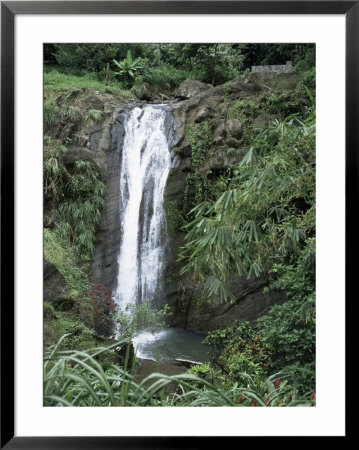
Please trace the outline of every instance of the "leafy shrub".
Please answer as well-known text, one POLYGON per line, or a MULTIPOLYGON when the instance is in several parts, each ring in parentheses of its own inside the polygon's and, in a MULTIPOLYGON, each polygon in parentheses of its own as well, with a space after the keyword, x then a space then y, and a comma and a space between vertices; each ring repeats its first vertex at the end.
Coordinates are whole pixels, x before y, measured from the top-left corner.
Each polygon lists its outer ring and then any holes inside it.
POLYGON ((69 105, 63 104, 60 110, 60 113, 61 117, 68 119, 73 122, 74 122, 78 121, 82 119, 82 109, 75 105, 69 105))
POLYGON ((228 111, 227 116, 228 120, 235 118, 238 119, 242 119, 247 116, 252 116, 257 108, 256 104, 252 99, 248 98, 243 98, 232 103, 229 108, 228 111))
POLYGON ((223 370, 223 385, 227 388, 234 383, 237 382, 244 386, 246 385, 249 376, 259 384, 268 373, 269 364, 271 360, 271 350, 269 346, 262 342, 262 338, 252 329, 248 322, 241 323, 237 322, 232 326, 213 331, 208 334, 203 342, 209 347, 209 353, 213 364, 218 365, 223 370))
POLYGON ((160 310, 156 310, 151 307, 149 301, 145 301, 138 305, 129 304, 125 310, 120 310, 118 314, 118 330, 122 336, 130 336, 134 332, 140 330, 147 330, 153 332, 159 331, 167 326, 167 321, 171 314, 170 308, 167 304, 160 310))
POLYGON ((236 384, 226 390, 192 374, 185 374, 170 376, 154 373, 142 380, 140 384, 136 384, 133 379, 133 373, 136 361, 134 357, 130 370, 127 371, 129 351, 123 367, 114 364, 104 369, 98 359, 102 355, 112 351, 122 344, 126 344, 127 340, 119 340, 109 347, 99 347, 85 351, 60 351, 59 346, 68 335, 64 335, 56 345, 46 351, 44 369, 44 406, 206 406, 260 406, 264 407, 273 406, 315 406, 315 392, 302 395, 297 394, 294 386, 289 387, 284 381, 278 385, 278 374, 265 380, 261 388, 251 385, 249 376, 248 387, 242 387, 236 384), (163 390, 170 383, 178 385, 175 394, 164 395, 163 390))
POLYGON ((103 284, 99 283, 94 285, 89 289, 83 293, 82 297, 78 297, 74 308, 78 315, 81 321, 94 329, 96 333, 105 335, 112 331, 114 322, 115 314, 117 307, 110 293, 103 284))
POLYGON ((280 370, 287 366, 297 363, 301 365, 309 363, 313 363, 315 356, 315 320, 307 321, 306 311, 309 306, 314 310, 314 300, 310 297, 304 301, 292 300, 281 305, 277 305, 272 308, 267 315, 258 319, 258 325, 257 329, 262 337, 263 341, 271 347, 275 353, 275 358, 271 366, 276 370, 280 370))
POLYGON ((64 181, 66 174, 66 170, 63 163, 63 155, 67 152, 67 148, 62 145, 60 141, 56 141, 46 136, 44 150, 43 172, 44 182, 44 194, 46 198, 53 197, 58 201, 63 194, 64 186, 64 181))
POLYGON ((183 204, 183 211, 186 215, 192 208, 208 198, 211 197, 212 187, 207 177, 207 174, 204 170, 204 163, 205 159, 209 154, 212 138, 212 125, 208 120, 199 124, 191 123, 187 126, 187 132, 191 148, 191 158, 192 172, 187 175, 183 204), (188 195, 191 188, 194 188, 194 197, 192 205, 188 205, 188 195))
POLYGON ((182 228, 182 227, 186 222, 181 211, 179 210, 178 200, 174 200, 170 201, 165 201, 164 208, 166 212, 167 226, 170 235, 172 235, 182 228))
POLYGON ((88 280, 87 274, 85 273, 84 269, 77 266, 76 255, 73 248, 70 245, 68 241, 64 241, 58 233, 56 229, 45 229, 43 230, 44 246, 44 258, 56 266, 63 276, 67 285, 71 290, 71 296, 74 298, 81 294, 91 286, 88 280))
POLYGON ((56 120, 59 113, 60 109, 55 100, 50 98, 45 100, 44 105, 43 118, 44 116, 44 125, 45 131, 48 131, 55 122, 56 124, 56 120))
POLYGON ((301 100, 295 92, 291 91, 284 91, 279 94, 271 95, 264 98, 262 102, 261 107, 265 111, 279 118, 283 117, 287 117, 291 115, 296 114, 303 110, 303 104, 301 100))
POLYGON ((189 73, 184 70, 176 68, 174 66, 167 64, 162 64, 161 66, 153 67, 147 69, 143 74, 143 80, 149 83, 155 90, 160 91, 170 91, 176 89, 182 81, 189 77, 189 73))
POLYGON ((209 363, 205 363, 198 365, 194 365, 189 369, 188 369, 187 373, 192 374, 197 377, 201 378, 213 384, 217 384, 221 377, 220 375, 220 371, 219 370, 215 370, 209 363))
POLYGON ((143 67, 140 57, 133 59, 131 50, 127 50, 127 56, 122 61, 118 61, 113 58, 113 62, 116 66, 119 71, 114 73, 124 79, 127 84, 135 78, 135 73, 143 67))
POLYGON ((72 175, 68 171, 66 174, 65 186, 62 200, 59 204, 55 212, 55 222, 60 234, 74 246, 76 253, 84 259, 88 258, 94 250, 95 233, 100 221, 101 217, 100 211, 104 206, 105 186, 102 180, 99 172, 95 165, 87 161, 77 160, 72 175))
POLYGON ((283 122, 275 121, 260 133, 234 170, 232 179, 228 189, 215 201, 204 202, 193 210, 195 217, 187 227, 186 243, 179 256, 179 260, 185 262, 180 273, 189 275, 204 284, 206 293, 212 298, 222 301, 234 300, 227 281, 234 276, 259 276, 268 271, 273 264, 282 261, 288 262, 290 255, 306 244, 306 239, 315 235, 315 127, 312 116, 305 122, 295 118, 289 118, 283 122))

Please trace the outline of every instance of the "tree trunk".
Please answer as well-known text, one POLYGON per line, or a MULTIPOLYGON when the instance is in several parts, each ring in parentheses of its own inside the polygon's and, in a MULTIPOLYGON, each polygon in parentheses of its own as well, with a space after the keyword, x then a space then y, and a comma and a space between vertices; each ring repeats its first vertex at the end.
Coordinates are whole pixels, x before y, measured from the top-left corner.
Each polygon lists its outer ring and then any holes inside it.
POLYGON ((106 87, 108 85, 109 77, 110 70, 110 66, 109 62, 107 62, 106 69, 106 76, 105 83, 106 87))

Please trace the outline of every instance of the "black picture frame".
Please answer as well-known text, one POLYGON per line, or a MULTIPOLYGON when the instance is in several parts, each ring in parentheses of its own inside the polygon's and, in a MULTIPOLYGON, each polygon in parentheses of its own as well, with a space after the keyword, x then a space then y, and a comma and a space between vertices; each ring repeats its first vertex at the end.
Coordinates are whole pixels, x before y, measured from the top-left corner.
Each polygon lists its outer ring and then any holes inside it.
POLYGON ((15 410, 14 403, 14 291, 14 159, 14 27, 15 16, 19 14, 334 14, 345 15, 346 25, 346 212, 346 297, 353 287, 355 278, 352 273, 356 268, 351 266, 352 256, 358 247, 357 226, 352 217, 358 204, 358 172, 359 134, 356 129, 359 124, 359 1, 168 1, 136 1, 1 1, 1 255, 1 429, 0 448, 13 449, 73 449, 190 448, 200 448, 210 445, 226 444, 226 437, 119 437, 23 437, 14 435, 15 410))

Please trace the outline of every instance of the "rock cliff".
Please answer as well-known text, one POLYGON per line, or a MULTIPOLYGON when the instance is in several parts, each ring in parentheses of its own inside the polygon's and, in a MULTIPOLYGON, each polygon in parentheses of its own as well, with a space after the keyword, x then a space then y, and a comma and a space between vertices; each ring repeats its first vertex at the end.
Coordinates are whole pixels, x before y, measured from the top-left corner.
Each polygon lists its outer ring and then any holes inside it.
MULTIPOLYGON (((246 138, 250 124, 265 125, 273 117, 269 109, 265 110, 262 106, 274 90, 293 91, 298 81, 296 75, 292 73, 275 76, 271 74, 256 74, 215 87, 193 80, 187 80, 181 84, 171 104, 175 125, 175 136, 173 148, 173 162, 166 189, 165 200, 169 230, 169 252, 165 282, 166 300, 173 309, 172 324, 203 332, 228 324, 237 319, 254 322, 257 317, 266 313, 272 305, 285 300, 281 292, 262 293, 267 279, 231 279, 236 301, 230 304, 210 303, 203 298, 201 286, 179 276, 180 265, 177 261, 179 249, 183 246, 185 233, 181 229, 186 214, 205 189, 214 189, 223 178, 227 170, 231 170, 240 159, 240 149, 247 144, 246 138), (204 142, 205 151, 196 159, 195 140, 204 142), (202 184, 201 193, 195 182, 188 181, 199 177, 202 184)), ((98 166, 106 183, 107 193, 100 226, 97 234, 96 247, 91 263, 90 280, 95 283, 102 283, 112 291, 116 286, 117 260, 120 245, 119 220, 119 171, 121 163, 121 142, 124 136, 123 124, 128 112, 135 102, 131 100, 122 100, 103 95, 95 91, 83 96, 81 90, 72 94, 75 101, 84 103, 83 107, 100 109, 105 114, 99 123, 89 123, 78 125, 69 122, 57 125, 52 132, 57 139, 67 139, 71 141, 63 162, 70 167, 78 159, 91 161, 98 166)), ((45 206, 45 226, 49 226, 49 205, 45 206)))

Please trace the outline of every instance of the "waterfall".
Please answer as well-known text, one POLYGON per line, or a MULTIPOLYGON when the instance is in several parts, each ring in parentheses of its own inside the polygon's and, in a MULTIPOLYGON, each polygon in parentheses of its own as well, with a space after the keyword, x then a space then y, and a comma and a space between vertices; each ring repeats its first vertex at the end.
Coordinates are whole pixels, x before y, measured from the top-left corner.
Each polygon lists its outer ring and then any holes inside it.
POLYGON ((147 105, 142 107, 136 107, 131 110, 124 125, 125 133, 122 150, 122 160, 120 178, 120 212, 122 237, 118 262, 118 271, 117 286, 114 298, 120 309, 124 310, 127 305, 133 305, 146 301, 152 302, 159 292, 161 277, 163 270, 166 235, 166 223, 163 205, 165 187, 171 164, 169 145, 168 111, 164 105, 147 105))

